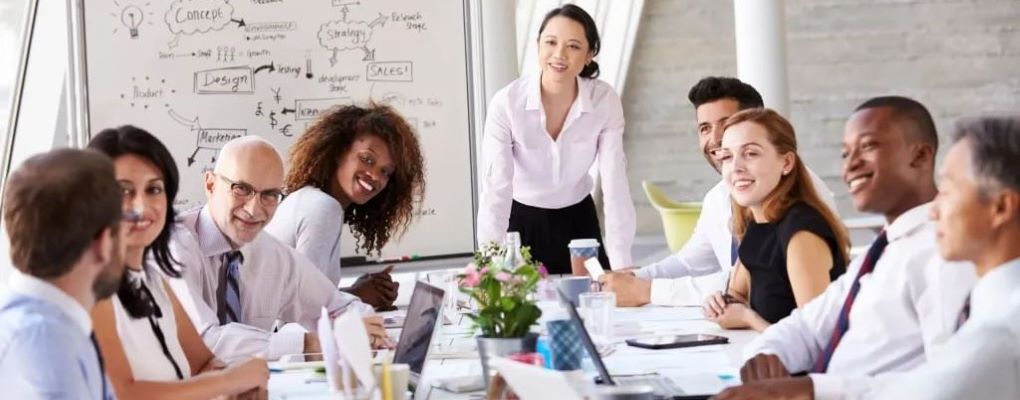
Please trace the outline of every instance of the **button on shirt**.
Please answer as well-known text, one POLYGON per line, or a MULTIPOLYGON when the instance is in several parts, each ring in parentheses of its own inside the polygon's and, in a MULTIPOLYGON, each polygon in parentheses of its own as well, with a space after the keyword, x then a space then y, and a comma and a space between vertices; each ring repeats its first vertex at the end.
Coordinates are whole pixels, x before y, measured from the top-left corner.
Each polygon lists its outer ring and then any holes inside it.
POLYGON ((96 349, 91 341, 92 325, 89 313, 81 304, 60 289, 41 279, 15 272, 9 283, 10 291, 0 299, 0 387, 3 391, 2 398, 19 399, 104 399, 104 384, 105 388, 105 399, 113 399, 113 390, 101 369, 96 349))
POLYGON ((507 232, 512 200, 534 207, 558 209, 579 203, 592 192, 594 185, 590 172, 596 163, 602 184, 606 233, 605 246, 612 267, 628 267, 632 265, 631 248, 635 233, 635 213, 630 193, 622 138, 624 131, 623 109, 618 95, 608 84, 596 79, 577 78, 578 94, 568 113, 558 139, 553 140, 546 130, 546 118, 540 95, 540 74, 519 78, 495 94, 489 106, 484 130, 483 147, 483 185, 478 220, 478 244, 503 241, 507 232))
MULTIPOLYGON (((730 220, 732 213, 729 189, 724 181, 720 181, 705 196, 702 202, 702 209, 691 237, 678 252, 636 271, 635 275, 640 278, 652 280, 650 299, 652 305, 671 306, 701 306, 708 295, 724 289, 729 272, 732 268, 732 251, 733 237, 730 226, 730 220)), ((816 189, 823 201, 835 212, 834 196, 825 184, 813 171, 807 170, 816 189)))
MULTIPOLYGON (((861 277, 859 290, 849 314, 849 326, 832 355, 826 374, 811 374, 816 399, 858 398, 872 390, 870 380, 854 378, 912 369, 924 362, 926 353, 943 344, 953 333, 957 314, 976 278, 971 264, 949 263, 938 257, 933 224, 927 217, 930 203, 918 206, 904 213, 885 228, 889 243, 870 274, 861 277)), ((779 322, 771 326, 745 348, 745 355, 748 359, 759 353, 776 354, 790 372, 810 371, 830 340, 848 292, 863 262, 863 256, 853 260, 844 275, 828 286, 823 293, 779 322)))
POLYGON ((205 342, 216 355, 228 363, 240 361, 259 354, 273 361, 285 354, 302 353, 305 333, 298 329, 283 329, 273 332, 278 322, 299 324, 305 329, 313 331, 322 307, 326 307, 333 316, 355 306, 362 315, 372 314, 372 308, 359 301, 355 296, 341 291, 304 256, 265 233, 261 233, 251 242, 240 247, 244 262, 240 269, 240 297, 242 314, 240 323, 220 325, 216 310, 221 299, 216 295, 222 276, 222 255, 233 249, 210 216, 207 207, 183 214, 175 230, 170 245, 173 256, 183 265, 181 278, 169 279, 170 285, 205 342))
POLYGON ((884 384, 873 398, 884 399, 1020 399, 1020 321, 1017 317, 1020 313, 1020 259, 1015 259, 985 274, 974 287, 971 297, 970 317, 958 332, 941 347, 932 353, 926 363, 914 370, 901 375, 885 377, 884 384))

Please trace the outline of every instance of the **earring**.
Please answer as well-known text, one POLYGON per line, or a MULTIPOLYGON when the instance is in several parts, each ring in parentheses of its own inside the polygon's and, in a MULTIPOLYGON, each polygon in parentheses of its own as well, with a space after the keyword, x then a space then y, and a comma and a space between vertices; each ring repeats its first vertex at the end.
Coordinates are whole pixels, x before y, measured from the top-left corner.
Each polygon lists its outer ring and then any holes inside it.
POLYGON ((783 177, 784 176, 788 175, 790 171, 788 170, 784 170, 782 173, 783 177))

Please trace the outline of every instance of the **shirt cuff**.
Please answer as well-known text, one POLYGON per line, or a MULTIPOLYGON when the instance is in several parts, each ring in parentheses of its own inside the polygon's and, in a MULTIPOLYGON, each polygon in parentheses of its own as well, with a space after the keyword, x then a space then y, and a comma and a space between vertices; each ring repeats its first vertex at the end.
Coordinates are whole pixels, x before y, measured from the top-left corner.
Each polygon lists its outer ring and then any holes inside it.
POLYGON ((812 380, 815 400, 839 400, 844 398, 844 393, 846 389, 846 385, 844 379, 832 375, 824 374, 813 374, 809 375, 812 380))
POLYGON ((650 294, 650 301, 652 305, 661 306, 672 306, 689 305, 687 304, 675 304, 679 303, 673 298, 674 294, 674 282, 670 279, 652 279, 650 294))
POLYGON ((301 329, 282 329, 270 335, 268 354, 266 355, 267 360, 274 361, 287 354, 301 354, 304 350, 304 346, 305 332, 301 329))

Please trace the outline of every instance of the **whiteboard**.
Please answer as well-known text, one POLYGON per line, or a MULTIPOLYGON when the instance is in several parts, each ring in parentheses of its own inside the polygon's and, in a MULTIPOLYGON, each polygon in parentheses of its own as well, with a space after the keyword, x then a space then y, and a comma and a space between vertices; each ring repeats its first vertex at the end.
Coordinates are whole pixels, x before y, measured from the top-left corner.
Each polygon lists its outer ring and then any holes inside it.
MULTIPOLYGON (((83 2, 84 26, 85 99, 89 134, 124 124, 134 124, 158 136, 172 151, 181 173, 181 189, 174 206, 182 211, 205 204, 201 173, 212 169, 220 147, 233 138, 254 134, 272 142, 286 159, 290 145, 320 112, 338 104, 363 103, 370 99, 391 105, 403 114, 419 135, 427 168, 425 197, 407 234, 384 247, 383 258, 417 255, 423 258, 465 255, 474 249, 474 205, 472 131, 473 102, 468 10, 465 0, 172 0, 107 0, 83 2)), ((354 239, 345 227, 343 256, 353 256, 354 239)))

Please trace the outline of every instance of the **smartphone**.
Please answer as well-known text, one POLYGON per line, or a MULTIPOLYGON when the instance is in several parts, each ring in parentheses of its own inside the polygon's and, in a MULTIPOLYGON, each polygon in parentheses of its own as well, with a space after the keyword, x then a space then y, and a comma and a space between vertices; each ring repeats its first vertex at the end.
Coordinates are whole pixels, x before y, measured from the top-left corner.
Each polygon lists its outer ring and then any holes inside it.
POLYGON ((703 334, 687 334, 683 335, 660 336, 648 338, 634 339, 629 339, 625 342, 630 346, 649 349, 665 349, 691 347, 708 345, 723 344, 728 344, 728 338, 722 336, 703 334))

